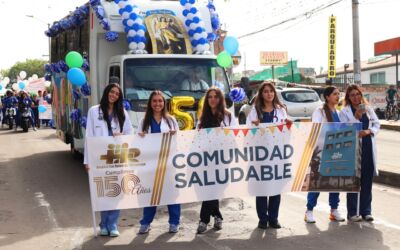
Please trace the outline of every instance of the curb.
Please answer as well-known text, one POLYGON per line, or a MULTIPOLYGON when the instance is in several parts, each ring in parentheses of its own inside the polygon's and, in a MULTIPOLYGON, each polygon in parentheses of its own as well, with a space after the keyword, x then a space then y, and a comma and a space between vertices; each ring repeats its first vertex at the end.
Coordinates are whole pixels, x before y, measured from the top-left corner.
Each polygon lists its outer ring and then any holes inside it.
POLYGON ((382 124, 381 125, 381 129, 392 130, 396 131, 400 131, 400 126, 398 125, 382 124))
POLYGON ((374 178, 374 182, 383 184, 395 187, 400 187, 400 174, 386 171, 380 170, 379 171, 379 176, 375 176, 374 178))

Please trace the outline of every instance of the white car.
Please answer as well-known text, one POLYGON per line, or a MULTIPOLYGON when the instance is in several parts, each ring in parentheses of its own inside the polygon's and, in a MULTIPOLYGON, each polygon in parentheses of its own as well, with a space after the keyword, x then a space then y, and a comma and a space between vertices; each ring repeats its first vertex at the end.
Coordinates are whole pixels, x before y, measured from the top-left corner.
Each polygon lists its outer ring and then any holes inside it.
MULTIPOLYGON (((288 115, 288 119, 292 121, 311 121, 311 116, 315 109, 319 107, 323 104, 318 95, 317 92, 311 89, 301 88, 278 88, 276 89, 279 100, 286 106, 288 115)), ((250 101, 250 102, 242 106, 239 112, 238 119, 240 124, 245 124, 248 113, 249 114, 255 99, 254 96, 250 101)))

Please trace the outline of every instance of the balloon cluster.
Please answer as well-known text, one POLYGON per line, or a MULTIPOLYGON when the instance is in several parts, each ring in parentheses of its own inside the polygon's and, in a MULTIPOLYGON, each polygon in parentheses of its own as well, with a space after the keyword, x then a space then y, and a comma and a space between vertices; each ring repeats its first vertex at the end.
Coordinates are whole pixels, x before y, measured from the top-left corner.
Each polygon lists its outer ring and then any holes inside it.
POLYGON ((237 53, 239 46, 238 40, 234 37, 230 36, 227 36, 224 40, 223 44, 224 48, 224 51, 220 52, 217 57, 217 63, 222 67, 226 68, 232 65, 232 56, 237 53))
POLYGON ((199 10, 194 6, 195 0, 180 0, 180 4, 185 8, 182 13, 185 18, 185 24, 188 29, 188 32, 194 52, 197 54, 209 54, 210 46, 207 39, 208 35, 205 28, 205 23, 202 21, 199 10))
POLYGON ((81 111, 78 107, 77 109, 73 109, 70 114, 70 117, 72 121, 76 122, 80 121, 81 117, 81 111))
POLYGON ((122 16, 123 20, 122 22, 125 28, 125 32, 127 35, 128 46, 132 53, 137 54, 147 54, 146 48, 146 44, 147 40, 145 36, 146 30, 144 23, 143 18, 140 14, 140 10, 137 5, 132 4, 127 0, 113 0, 119 7, 119 14, 122 16))
POLYGON ((82 116, 80 119, 80 125, 86 129, 87 119, 87 117, 86 116, 82 116))
POLYGON ((10 82, 10 81, 9 77, 4 77, 0 82, 0 96, 2 96, 6 94, 7 90, 6 88, 7 86, 10 82))
POLYGON ((86 80, 86 76, 84 72, 80 67, 82 67, 83 63, 83 57, 79 53, 75 51, 70 51, 66 56, 65 60, 67 65, 68 65, 69 69, 67 73, 67 77, 70 82, 75 86, 80 86, 84 85, 87 81, 86 80))
POLYGON ((119 36, 118 33, 110 30, 110 25, 108 20, 105 16, 105 11, 103 7, 101 6, 100 1, 101 0, 91 0, 90 3, 91 6, 99 21, 99 22, 103 29, 104 30, 106 31, 105 35, 105 39, 110 42, 117 41, 119 36))
POLYGON ((86 96, 90 96, 91 94, 91 88, 89 84, 87 84, 87 81, 85 84, 81 86, 80 90, 83 95, 86 96))
POLYGON ((245 92, 243 88, 237 88, 239 87, 235 88, 234 88, 230 91, 229 96, 232 101, 236 103, 240 102, 244 100, 246 96, 245 92))
POLYGON ((216 11, 215 4, 214 6, 213 0, 208 0, 208 2, 207 6, 209 10, 211 18, 211 24, 213 31, 213 32, 208 34, 208 40, 211 42, 215 41, 218 37, 217 31, 219 30, 221 23, 220 25, 220 20, 218 15, 216 11))
POLYGON ((73 96, 74 100, 79 100, 81 96, 80 97, 80 93, 77 89, 73 89, 73 96))
POLYGON ((128 111, 131 110, 131 105, 129 101, 130 100, 124 99, 123 102, 124 109, 128 111))
POLYGON ((69 68, 67 64, 62 60, 61 59, 58 63, 58 65, 57 65, 59 70, 65 73, 68 72, 69 68))
POLYGON ((88 17, 89 12, 89 8, 86 4, 84 5, 76 8, 76 10, 67 17, 57 22, 54 22, 52 26, 47 30, 45 31, 45 35, 49 37, 55 37, 59 34, 67 30, 71 30, 81 26, 84 24, 88 17))

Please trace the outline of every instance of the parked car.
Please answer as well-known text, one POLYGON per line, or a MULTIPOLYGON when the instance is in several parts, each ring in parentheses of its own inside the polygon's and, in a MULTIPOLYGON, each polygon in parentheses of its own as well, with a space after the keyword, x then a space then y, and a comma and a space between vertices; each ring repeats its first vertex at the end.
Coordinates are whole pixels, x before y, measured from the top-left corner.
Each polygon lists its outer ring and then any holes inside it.
MULTIPOLYGON (((315 109, 319 107, 323 104, 318 95, 317 92, 311 89, 299 88, 278 88, 276 89, 279 100, 286 106, 288 115, 288 119, 292 121, 311 121, 311 116, 315 109)), ((238 119, 240 124, 245 124, 247 116, 250 112, 255 99, 254 96, 248 103, 242 106, 239 112, 238 119)))

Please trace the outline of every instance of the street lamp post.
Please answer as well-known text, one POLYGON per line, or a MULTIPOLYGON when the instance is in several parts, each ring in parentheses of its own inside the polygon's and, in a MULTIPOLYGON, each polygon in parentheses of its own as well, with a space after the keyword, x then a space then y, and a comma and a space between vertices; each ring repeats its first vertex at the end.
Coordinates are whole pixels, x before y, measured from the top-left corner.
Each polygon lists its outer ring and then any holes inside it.
MULTIPOLYGON (((41 19, 36 17, 33 15, 25 15, 26 17, 34 19, 44 24, 46 24, 48 29, 50 28, 50 23, 47 22, 41 19)), ((50 62, 50 57, 51 45, 51 41, 49 36, 48 38, 48 53, 49 60, 50 62)))
POLYGON ((344 91, 346 89, 347 85, 347 69, 349 68, 349 64, 345 64, 344 67, 344 91))

